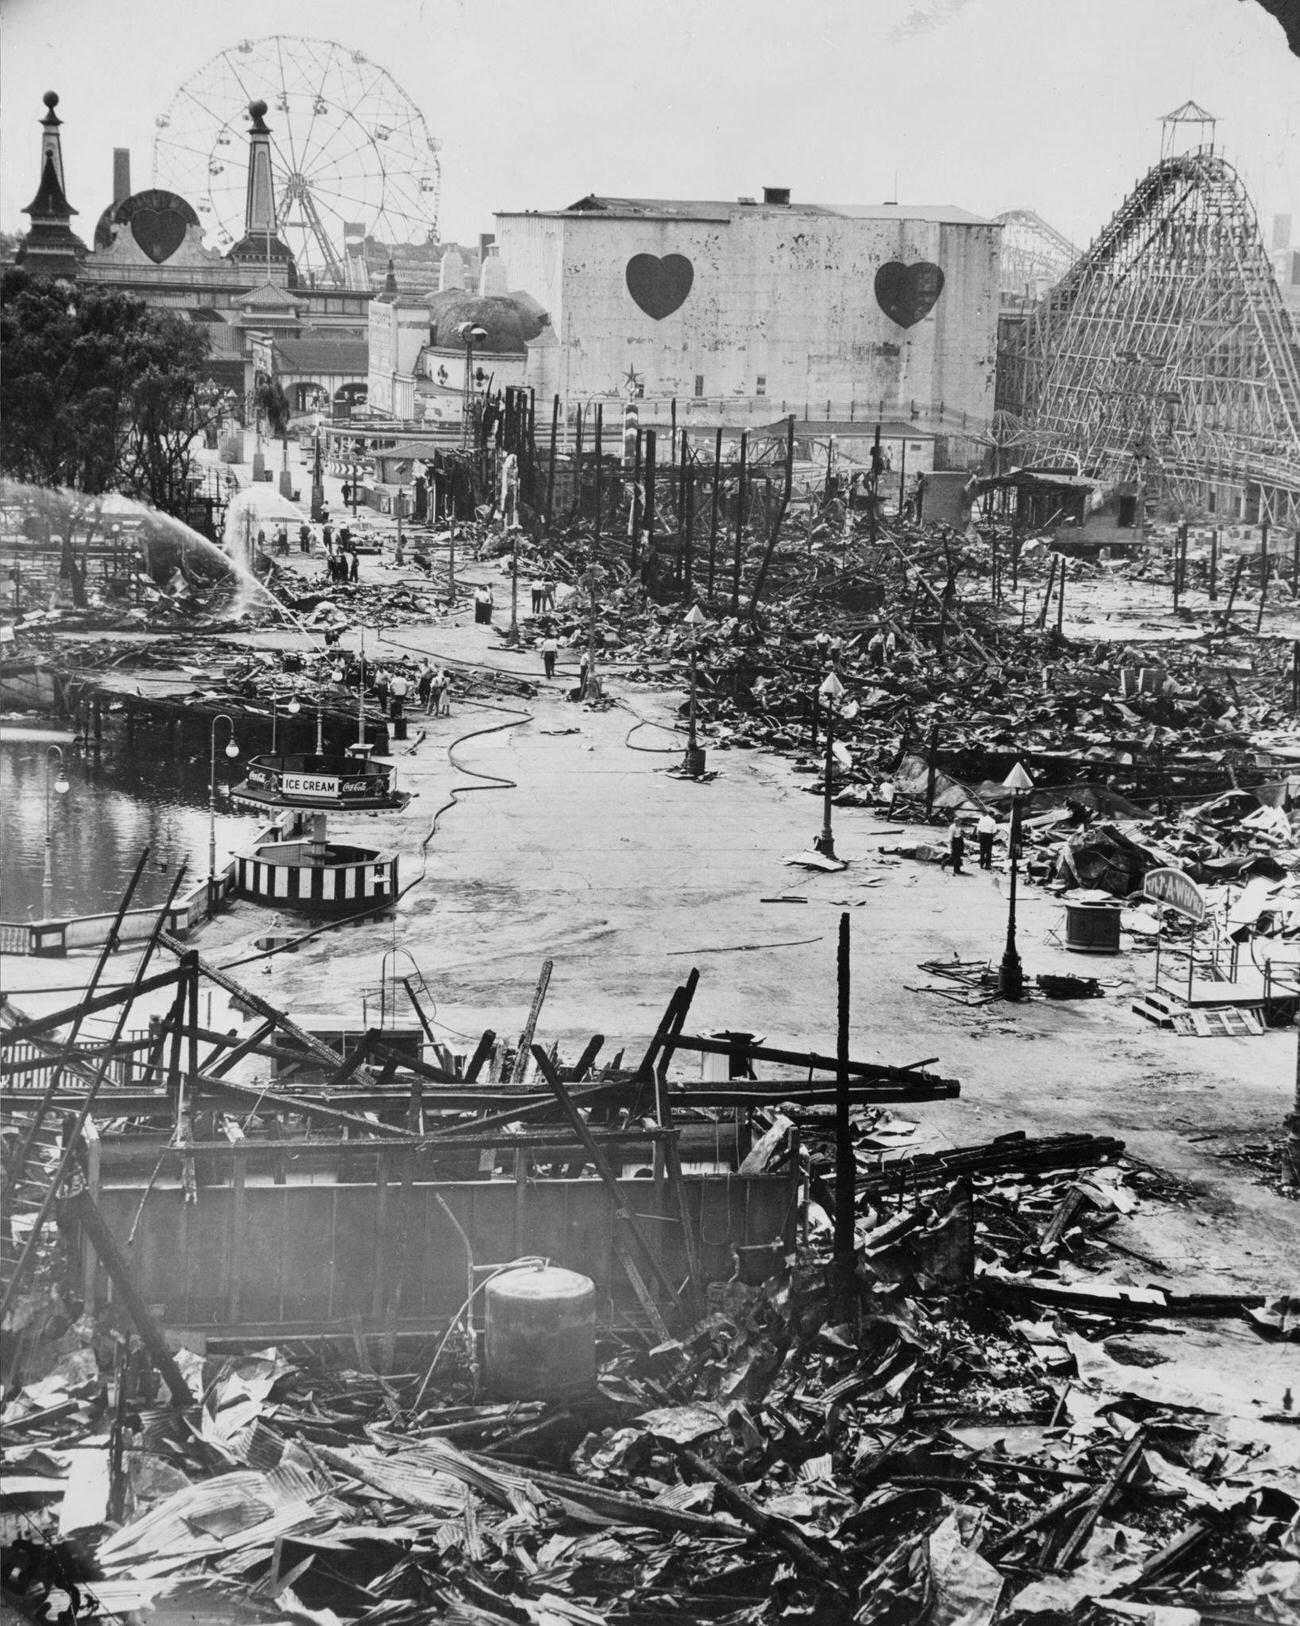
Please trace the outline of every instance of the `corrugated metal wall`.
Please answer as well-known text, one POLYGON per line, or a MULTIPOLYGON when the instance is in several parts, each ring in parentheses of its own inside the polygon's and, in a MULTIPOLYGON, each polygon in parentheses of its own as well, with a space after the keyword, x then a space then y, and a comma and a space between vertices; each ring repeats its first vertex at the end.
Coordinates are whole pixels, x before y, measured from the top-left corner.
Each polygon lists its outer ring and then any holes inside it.
MULTIPOLYGON (((197 1203, 186 1203, 178 1187, 109 1186, 96 1199, 125 1252, 142 1295, 168 1325, 215 1328, 239 1323, 310 1324, 384 1315, 400 1277, 402 1321, 445 1322, 465 1299, 466 1261, 464 1245, 434 1197, 440 1195, 473 1242, 476 1265, 499 1263, 535 1254, 590 1276, 617 1304, 635 1302, 614 1254, 615 1221, 611 1196, 598 1180, 491 1181, 431 1184, 283 1185, 242 1183, 200 1187, 197 1203)), ((705 1273, 714 1281, 733 1275, 732 1246, 765 1245, 790 1232, 794 1219, 792 1186, 784 1176, 712 1176, 685 1180, 705 1273)), ((623 1182, 627 1205, 643 1222, 675 1278, 686 1276, 676 1205, 660 1202, 653 1181, 623 1182)), ((95 1296, 107 1292, 101 1273, 95 1296)))

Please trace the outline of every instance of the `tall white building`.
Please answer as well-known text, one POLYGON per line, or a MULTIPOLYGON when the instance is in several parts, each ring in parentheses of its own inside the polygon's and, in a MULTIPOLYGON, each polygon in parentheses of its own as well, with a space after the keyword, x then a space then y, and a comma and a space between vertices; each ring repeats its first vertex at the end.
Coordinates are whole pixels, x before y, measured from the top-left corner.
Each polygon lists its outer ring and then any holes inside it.
POLYGON ((640 396, 651 422, 675 399, 679 421, 766 422, 791 412, 816 418, 905 419, 938 433, 982 433, 992 416, 998 310, 1000 225, 953 206, 829 206, 794 202, 783 189, 768 188, 760 201, 702 202, 588 196, 565 210, 497 213, 497 241, 513 287, 527 291, 548 311, 555 342, 530 348, 529 380, 542 398, 557 392, 570 408, 586 400, 640 396))

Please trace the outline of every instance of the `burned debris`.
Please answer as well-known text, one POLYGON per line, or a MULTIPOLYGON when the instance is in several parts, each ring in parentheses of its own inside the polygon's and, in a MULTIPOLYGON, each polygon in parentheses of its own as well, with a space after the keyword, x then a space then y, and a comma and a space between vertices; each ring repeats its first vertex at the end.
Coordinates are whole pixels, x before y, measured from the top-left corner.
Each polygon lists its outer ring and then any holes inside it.
POLYGON ((1179 1331, 1230 1322, 1263 1347, 1297 1337, 1296 1301, 1266 1294, 1179 1295, 1135 1283, 1115 1238, 1125 1219, 1179 1201, 1178 1188, 1107 1135, 1011 1136, 941 1151, 912 1149, 917 1124, 898 1109, 958 1093, 928 1062, 890 1066, 824 1054, 687 1031, 698 973, 676 989, 645 1052, 604 1062, 599 1034, 570 1062, 537 1037, 550 966, 516 1045, 485 1031, 467 1062, 424 1063, 378 1028, 343 1056, 162 931, 131 981, 35 1020, 5 1006, 7 1122, 5 1586, 18 1602, 126 1613, 192 1590, 302 1620, 507 1622, 658 1619, 897 1621, 947 1600, 968 1619, 1058 1617, 1084 1605, 1109 1619, 1169 1607, 1225 1619, 1289 1611, 1295 1596, 1296 1468, 1292 1396, 1268 1378, 1218 1388, 1177 1353, 1179 1331), (254 1024, 242 1037, 199 1022, 205 980, 236 998, 254 1024), (152 990, 169 995, 170 1015, 129 1039, 126 1013, 152 990), (117 1012, 110 1039, 81 1037, 89 1014, 117 1012), (327 1260, 299 1246, 325 1223, 335 1236, 327 1260), (717 1063, 697 1081, 686 1066, 695 1055, 717 1063))
MULTIPOLYGON (((178 938, 161 914, 127 991, 99 986, 108 952, 83 1000, 35 1017, 5 1005, 6 1587, 20 1599, 127 1613, 172 1594, 304 1620, 542 1622, 964 1619, 1286 1620, 1298 1588, 1294 1388, 1284 1378, 1298 1305, 1276 1281, 1226 1290, 1152 1282, 1150 1237, 1186 1194, 1113 1134, 1018 1131, 936 1146, 908 1112, 961 1099, 940 1061, 853 1058, 846 1028, 805 1048, 691 1026, 695 971, 673 993, 647 1046, 545 1041, 547 967, 518 1036, 480 1029, 453 1053, 409 980, 414 1039, 382 1018, 336 1044, 178 938), (1197 1365, 1196 1352, 1230 1339, 1243 1350, 1239 1380, 1197 1365), (199 1015, 214 987, 241 1017, 233 1031, 199 1015), (163 1002, 143 1031, 127 1015, 136 997, 163 1002)), ((355 582, 277 555, 258 574, 268 646, 233 649, 204 617, 125 653, 110 619, 72 653, 57 619, 24 616, 23 643, 89 747, 107 731, 205 739, 222 714, 272 753, 391 753, 410 721, 389 687, 402 637, 475 613, 483 642, 454 669, 458 705, 536 699, 548 645, 580 679, 568 696, 594 710, 621 703, 601 687, 683 691, 676 732, 724 775, 747 749, 785 757, 792 783, 831 807, 873 811, 880 868, 953 863, 952 829, 988 838, 987 866, 1059 899, 1071 951, 1140 953, 1155 977, 1132 1001, 1167 1034, 1258 1033, 1296 1020, 1293 648, 1242 623, 1283 622, 1293 596, 1274 563, 1210 568, 1181 537, 1102 560, 1025 527, 991 486, 969 526, 890 512, 867 487, 796 479, 787 426, 721 463, 678 441, 671 467, 628 484, 616 459, 579 451, 564 468, 523 447, 521 528, 501 528, 489 497, 487 443, 467 458, 476 518, 382 535, 355 582), (612 527, 628 500, 642 524, 612 527)), ((974 1023, 995 999, 1118 1000, 1113 978, 1030 966, 1013 994, 994 962, 935 955, 906 975, 931 1009, 974 1023)), ((1265 1147, 1271 1189, 1294 1192, 1289 1162, 1265 1147)), ((675 772, 710 785, 688 756, 675 772)))

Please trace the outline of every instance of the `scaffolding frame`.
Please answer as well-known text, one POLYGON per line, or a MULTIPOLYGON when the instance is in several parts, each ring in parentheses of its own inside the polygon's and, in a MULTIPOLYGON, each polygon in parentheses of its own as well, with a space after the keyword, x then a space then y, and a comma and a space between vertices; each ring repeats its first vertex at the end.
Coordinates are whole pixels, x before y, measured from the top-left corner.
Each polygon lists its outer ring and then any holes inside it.
POLYGON ((1300 524, 1300 349, 1246 190, 1232 165, 1205 145, 1191 152, 1167 155, 1142 178, 1095 241, 1025 322, 1025 460, 1042 465, 1070 456, 1103 482, 1133 482, 1139 493, 1220 517, 1289 526, 1300 524))

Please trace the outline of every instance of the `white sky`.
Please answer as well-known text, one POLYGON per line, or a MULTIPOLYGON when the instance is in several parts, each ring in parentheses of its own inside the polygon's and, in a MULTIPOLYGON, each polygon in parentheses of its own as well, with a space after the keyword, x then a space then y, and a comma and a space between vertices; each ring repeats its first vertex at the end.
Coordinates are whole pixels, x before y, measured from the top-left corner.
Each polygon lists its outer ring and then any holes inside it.
POLYGON ((1 68, 0 227, 25 230, 21 208, 36 190, 42 92, 59 90, 68 191, 85 239, 111 195, 111 148, 130 147, 135 189, 151 184, 153 122, 181 85, 220 49, 274 33, 334 38, 387 68, 419 106, 443 146, 442 236, 472 243, 497 208, 558 208, 590 191, 698 199, 758 194, 764 185, 791 186, 796 201, 954 203, 983 214, 1029 206, 1082 245, 1159 155, 1159 116, 1192 96, 1220 118, 1219 147, 1240 168, 1267 231, 1272 213, 1293 213, 1300 247, 1300 61, 1289 54, 1279 25, 1251 0, 664 0, 656 6, 622 0, 66 0, 4 0, 1 68))

